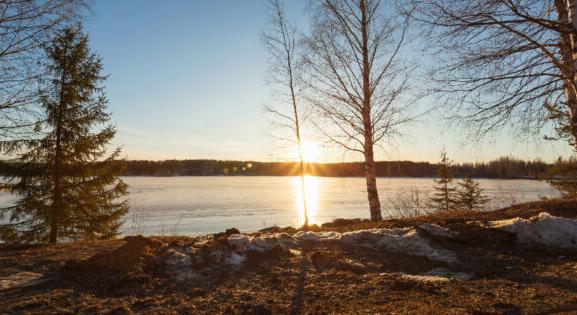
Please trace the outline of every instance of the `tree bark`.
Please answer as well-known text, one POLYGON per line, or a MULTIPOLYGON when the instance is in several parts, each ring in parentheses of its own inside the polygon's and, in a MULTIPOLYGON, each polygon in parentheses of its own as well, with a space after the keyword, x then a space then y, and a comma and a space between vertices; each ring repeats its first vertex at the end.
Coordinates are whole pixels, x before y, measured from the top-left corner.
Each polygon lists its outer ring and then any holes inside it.
POLYGON ((57 120, 56 131, 56 139, 54 167, 54 172, 53 179, 54 183, 53 198, 51 218, 51 227, 49 239, 49 243, 56 243, 58 238, 59 230, 59 212, 62 206, 61 185, 61 176, 60 171, 61 167, 60 163, 61 157, 61 112, 61 106, 59 105, 59 111, 57 120))
POLYGON ((361 42, 362 55, 363 97, 363 113, 364 135, 365 176, 366 174, 367 193, 370 209, 371 221, 381 221, 382 219, 380 204, 376 182, 376 175, 374 157, 374 141, 373 127, 371 117, 371 101, 372 93, 370 85, 370 71, 368 45, 368 20, 365 0, 360 0, 361 22, 361 31, 362 35, 361 42))
POLYGON ((371 221, 381 221, 382 219, 380 204, 376 182, 376 175, 374 158, 373 153, 373 146, 369 139, 367 147, 365 150, 365 171, 367 190, 367 195, 369 203, 370 209, 371 221))
POLYGON ((65 93, 66 67, 62 67, 64 68, 61 75, 61 84, 59 96, 58 113, 56 118, 55 143, 54 173, 53 176, 54 185, 53 194, 53 198, 51 218, 51 223, 49 239, 49 243, 57 243, 59 233, 60 213, 62 209, 62 191, 61 187, 62 151, 62 118, 66 106, 64 97, 65 93))
MULTIPOLYGON (((294 82, 292 70, 292 60, 290 51, 287 47, 286 54, 287 52, 287 65, 289 80, 289 85, 293 110, 297 141, 299 153, 300 171, 301 183, 301 187, 303 202, 303 211, 304 221, 303 225, 305 228, 309 225, 309 221, 307 207, 306 191, 305 182, 305 165, 303 157, 302 139, 301 137, 300 122, 299 118, 297 105, 296 100, 296 96, 294 88, 294 82)), ((283 32, 283 39, 285 43, 285 48, 287 41, 283 32)))
POLYGON ((574 85, 576 83, 574 82, 571 84, 565 84, 565 93, 567 100, 567 105, 569 108, 569 120, 571 135, 573 137, 573 141, 572 141, 575 152, 577 153, 577 92, 574 85))
POLYGON ((303 227, 307 227, 309 225, 305 181, 305 163, 303 157, 303 152, 300 122, 297 103, 296 99, 295 86, 293 74, 293 51, 291 47, 290 39, 286 31, 287 27, 284 22, 284 17, 281 10, 280 3, 276 2, 275 4, 278 16, 279 26, 282 37, 282 44, 285 51, 288 80, 288 85, 290 92, 294 118, 295 130, 299 154, 301 186, 301 189, 303 201, 303 214, 304 218, 303 227))
POLYGON ((559 45, 563 67, 562 71, 564 90, 569 117, 569 130, 573 139, 572 143, 577 153, 577 0, 556 0, 555 3, 559 20, 570 28, 570 32, 565 31, 560 33, 559 45))
POLYGON ((568 99, 567 105, 569 106, 571 132, 573 137, 573 142, 576 153, 577 153, 577 0, 567 0, 568 8, 568 17, 571 28, 570 36, 571 66, 571 75, 572 81, 569 89, 568 89, 571 95, 571 103, 568 99))

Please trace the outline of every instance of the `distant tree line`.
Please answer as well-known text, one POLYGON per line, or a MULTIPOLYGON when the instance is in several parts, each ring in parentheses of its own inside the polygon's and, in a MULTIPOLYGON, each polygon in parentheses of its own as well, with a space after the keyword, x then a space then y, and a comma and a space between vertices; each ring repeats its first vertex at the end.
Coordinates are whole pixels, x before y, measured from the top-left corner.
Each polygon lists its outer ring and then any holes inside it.
MULTIPOLYGON (((123 175, 128 176, 300 176, 300 165, 296 162, 267 162, 245 161, 197 160, 168 160, 162 161, 132 160, 127 162, 127 167, 123 175)), ((531 178, 542 178, 546 176, 551 164, 541 161, 526 161, 508 157, 503 157, 493 161, 478 163, 465 163, 453 165, 456 177, 464 177, 468 175, 478 178, 497 178, 508 179, 531 178)), ((380 177, 436 177, 439 165, 435 163, 406 161, 378 161, 376 165, 376 175, 380 177)), ((307 175, 322 176, 349 177, 365 176, 364 162, 347 162, 343 163, 307 163, 305 167, 307 175)))

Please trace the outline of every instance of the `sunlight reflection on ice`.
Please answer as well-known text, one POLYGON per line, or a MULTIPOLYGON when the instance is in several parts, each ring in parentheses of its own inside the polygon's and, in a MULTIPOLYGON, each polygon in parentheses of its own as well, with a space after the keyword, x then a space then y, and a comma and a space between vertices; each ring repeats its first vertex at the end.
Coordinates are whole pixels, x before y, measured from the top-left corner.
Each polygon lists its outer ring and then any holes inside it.
MULTIPOLYGON (((309 224, 316 224, 316 218, 319 206, 320 181, 318 177, 306 175, 305 178, 305 193, 307 208, 307 212, 309 220, 309 224)), ((296 208, 298 216, 298 220, 297 224, 300 225, 304 224, 305 219, 304 214, 304 207, 303 196, 301 186, 301 177, 294 177, 295 196, 296 208)))

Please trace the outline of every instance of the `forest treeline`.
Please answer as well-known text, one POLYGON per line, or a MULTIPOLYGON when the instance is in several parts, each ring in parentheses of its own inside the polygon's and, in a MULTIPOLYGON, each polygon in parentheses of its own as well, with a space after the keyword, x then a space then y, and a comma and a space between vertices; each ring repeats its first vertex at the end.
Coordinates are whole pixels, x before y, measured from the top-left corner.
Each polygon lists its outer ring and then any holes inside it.
MULTIPOLYGON (((129 160, 124 175, 127 176, 296 176, 300 175, 300 165, 295 162, 266 162, 244 161, 202 160, 168 160, 160 161, 138 160, 129 160)), ((508 179, 531 178, 544 178, 551 164, 539 160, 533 161, 526 161, 509 157, 503 157, 493 161, 480 163, 469 163, 455 164, 454 169, 457 177, 463 177, 469 175, 479 178, 497 178, 508 179)), ((438 167, 438 163, 405 161, 378 161, 376 165, 376 174, 380 177, 435 177, 438 167)), ((343 163, 307 163, 305 167, 307 175, 322 176, 349 177, 365 176, 364 162, 345 162, 343 163)))

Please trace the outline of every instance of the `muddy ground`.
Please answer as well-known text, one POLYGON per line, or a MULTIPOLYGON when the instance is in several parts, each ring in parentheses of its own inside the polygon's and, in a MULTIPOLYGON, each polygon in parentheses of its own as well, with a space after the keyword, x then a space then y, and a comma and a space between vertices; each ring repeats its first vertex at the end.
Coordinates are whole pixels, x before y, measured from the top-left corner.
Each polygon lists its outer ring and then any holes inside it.
MULTIPOLYGON (((459 263, 448 265, 423 258, 328 242, 303 245, 296 249, 275 249, 260 253, 249 253, 247 260, 237 268, 225 265, 209 269, 198 264, 207 264, 215 260, 208 250, 226 246, 226 234, 199 238, 177 237, 129 237, 119 240, 71 243, 58 245, 0 248, 0 313, 30 314, 159 314, 240 313, 245 314, 310 313, 481 314, 577 314, 577 252, 520 245, 511 234, 479 226, 470 222, 533 216, 544 210, 556 216, 577 218, 577 201, 546 201, 521 205, 498 211, 479 213, 452 212, 404 220, 392 220, 375 223, 358 220, 340 220, 312 229, 328 231, 345 231, 378 227, 404 227, 417 226, 425 222, 438 224, 458 233, 457 239, 440 238, 430 234, 430 242, 457 253, 459 263), (166 262, 173 248, 186 248, 186 244, 198 244, 198 255, 208 257, 202 262, 192 262, 193 268, 205 271, 197 276, 183 278, 173 273, 166 262), (463 278, 419 277, 432 270, 443 270, 449 273, 469 275, 463 278)), ((286 228, 284 232, 296 232, 286 228)))

